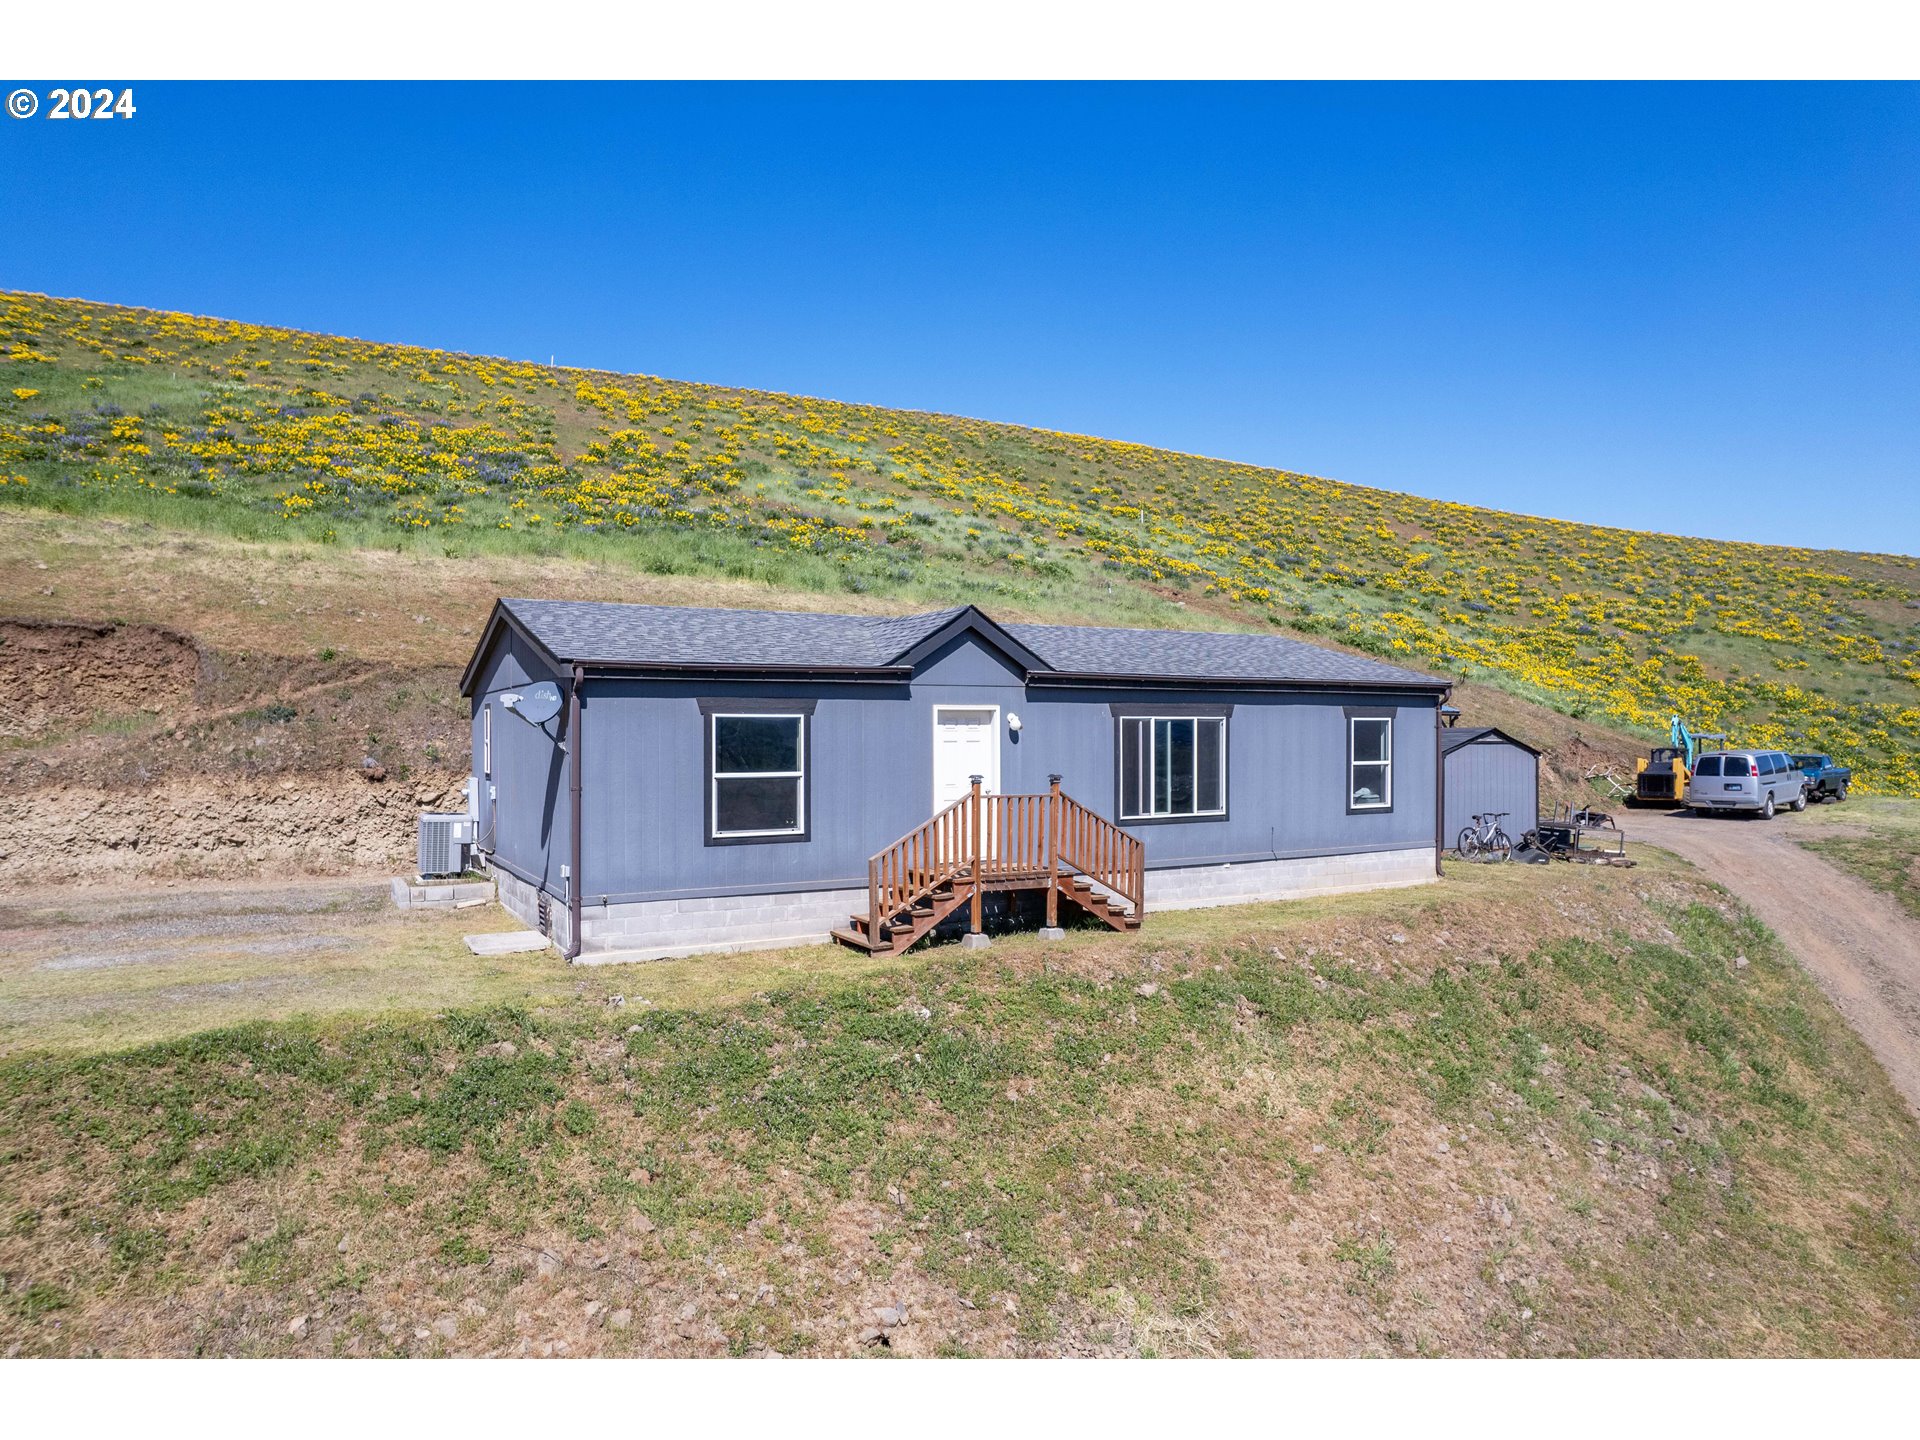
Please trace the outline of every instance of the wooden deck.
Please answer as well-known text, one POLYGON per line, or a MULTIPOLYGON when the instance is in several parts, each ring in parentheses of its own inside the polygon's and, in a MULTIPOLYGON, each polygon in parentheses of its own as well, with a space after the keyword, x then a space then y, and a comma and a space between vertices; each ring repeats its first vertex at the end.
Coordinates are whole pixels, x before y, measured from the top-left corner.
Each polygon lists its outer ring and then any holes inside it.
POLYGON ((969 932, 981 934, 982 897, 989 892, 1033 890, 1046 893, 1046 926, 1056 929, 1062 896, 1118 931, 1138 929, 1144 916, 1144 848, 1141 842, 1060 791, 1058 776, 1045 794, 983 795, 980 777, 973 777, 972 791, 869 859, 868 911, 850 916, 849 928, 832 931, 836 940, 863 951, 901 953, 964 905, 969 907, 969 932))

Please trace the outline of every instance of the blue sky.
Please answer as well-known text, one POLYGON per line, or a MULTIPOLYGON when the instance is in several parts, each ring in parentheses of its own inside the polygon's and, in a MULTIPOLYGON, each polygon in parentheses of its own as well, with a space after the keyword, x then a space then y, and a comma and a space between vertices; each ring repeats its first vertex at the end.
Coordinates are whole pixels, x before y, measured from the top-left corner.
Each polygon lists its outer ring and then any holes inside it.
POLYGON ((449 86, 136 84, 132 121, 0 120, 0 285, 467 350, 943 411, 1126 439, 1478 504, 1644 529, 1920 553, 1920 86, 449 86))

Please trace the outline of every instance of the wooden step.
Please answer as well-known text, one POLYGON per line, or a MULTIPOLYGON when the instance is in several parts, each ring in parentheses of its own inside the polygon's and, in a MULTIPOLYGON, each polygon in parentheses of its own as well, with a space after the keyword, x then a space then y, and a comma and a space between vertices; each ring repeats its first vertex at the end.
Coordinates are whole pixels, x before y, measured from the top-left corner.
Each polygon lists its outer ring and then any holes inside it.
MULTIPOLYGON (((914 928, 918 922, 936 919, 938 913, 933 906, 922 904, 901 912, 881 924, 877 938, 879 942, 886 943, 894 933, 914 928)), ((869 916, 864 913, 850 915, 850 929, 864 936, 874 936, 874 929, 869 916)))
POLYGON ((1089 913, 1115 930, 1128 931, 1140 929, 1141 920, 1132 907, 1132 902, 1107 892, 1094 890, 1086 876, 1060 876, 1055 882, 1062 894, 1089 913))
POLYGON ((851 914, 849 928, 831 931, 833 938, 868 953, 900 953, 910 948, 934 929, 938 923, 963 905, 969 897, 968 892, 948 886, 933 893, 921 901, 896 913, 876 927, 867 913, 851 914))

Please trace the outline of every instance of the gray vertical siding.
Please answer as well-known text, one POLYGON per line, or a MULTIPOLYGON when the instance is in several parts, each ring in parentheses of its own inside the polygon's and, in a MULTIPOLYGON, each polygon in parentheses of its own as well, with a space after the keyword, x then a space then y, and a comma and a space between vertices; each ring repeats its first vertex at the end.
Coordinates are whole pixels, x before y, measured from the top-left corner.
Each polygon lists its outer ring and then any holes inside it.
POLYGON ((1494 735, 1462 745, 1445 755, 1444 837, 1450 848, 1461 830, 1470 824, 1474 814, 1495 811, 1510 812, 1502 826, 1514 841, 1534 825, 1538 816, 1538 758, 1522 748, 1494 735))
POLYGON ((1219 819, 1168 820, 1124 826, 1146 844, 1149 868, 1206 861, 1271 859, 1432 845, 1435 795, 1435 699, 1351 694, 1256 693, 1217 691, 1150 692, 1037 688, 1028 702, 1036 746, 1054 760, 1065 790, 1111 819, 1117 812, 1114 703, 1151 707, 1156 700, 1170 705, 1229 704, 1227 817, 1219 819), (1347 813, 1347 706, 1393 716, 1393 807, 1390 812, 1347 813))
MULTIPOLYGON (((910 683, 775 683, 588 679, 583 710, 583 899, 585 904, 864 885, 868 856, 929 817, 932 800, 933 706, 999 705, 1003 791, 1044 791, 1049 772, 1060 772, 1067 792, 1109 818, 1116 812, 1114 701, 1217 702, 1234 706, 1229 726, 1229 813, 1226 818, 1128 827, 1146 841, 1149 867, 1383 850, 1432 844, 1434 833, 1436 700, 1431 696, 1318 695, 1026 688, 1019 673, 969 635, 922 661, 910 683), (705 837, 705 753, 701 698, 812 699, 809 841, 709 846, 705 837), (1390 813, 1347 814, 1345 706, 1387 710, 1395 716, 1394 808, 1390 813), (1008 711, 1020 714, 1024 729, 1011 735, 1003 722, 1008 711)), ((510 715, 495 716, 495 783, 500 786, 500 854, 517 864, 531 854, 556 883, 567 845, 565 762, 547 739, 510 715), (518 775, 511 804, 529 812, 509 819, 508 766, 518 775)), ((530 675, 530 657, 516 653, 511 674, 530 675)))
MULTIPOLYGON (((924 661, 910 684, 830 683, 805 685, 691 681, 590 680, 583 719, 583 897, 589 905, 604 897, 642 899, 687 892, 724 893, 865 885, 868 856, 929 817, 932 801, 932 709, 935 704, 999 705, 1004 712, 1024 707, 1022 679, 994 656, 964 638, 924 661), (705 743, 700 698, 813 699, 808 774, 811 837, 808 841, 709 845, 705 835, 705 743)), ((1025 742, 1008 743, 1002 726, 1002 789, 1034 789, 1025 742)))
POLYGON ((557 718, 542 730, 522 720, 499 704, 501 694, 545 679, 566 687, 568 677, 553 670, 518 636, 508 629, 485 661, 472 698, 472 769, 478 787, 481 846, 514 872, 557 897, 561 894, 561 867, 569 862, 569 803, 565 754, 555 742, 563 723, 557 718), (481 774, 482 707, 492 707, 493 767, 491 782, 481 774))

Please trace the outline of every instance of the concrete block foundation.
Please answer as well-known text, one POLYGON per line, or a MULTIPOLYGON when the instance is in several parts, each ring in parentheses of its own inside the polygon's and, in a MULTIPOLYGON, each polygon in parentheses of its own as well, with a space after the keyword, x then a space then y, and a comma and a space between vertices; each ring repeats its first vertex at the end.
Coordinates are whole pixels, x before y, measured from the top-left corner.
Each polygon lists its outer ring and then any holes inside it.
POLYGON ((570 919, 567 906, 557 898, 544 895, 538 887, 496 866, 493 871, 500 905, 533 930, 546 935, 563 954, 569 949, 570 919), (540 911, 543 898, 547 914, 543 925, 540 911))
MULTIPOLYGON (((866 909, 865 889, 832 889, 756 895, 714 896, 583 906, 583 950, 576 963, 621 963, 828 943, 831 929, 847 926, 850 914, 866 909)), ((1292 899, 1429 883, 1436 878, 1431 846, 1396 850, 1151 870, 1147 875, 1146 925, 1150 930, 1155 912, 1292 899)), ((540 890, 503 871, 496 871, 499 902, 531 928, 548 935, 563 954, 568 947, 568 912, 561 900, 547 896, 547 923, 543 929, 539 916, 540 890)))
POLYGON ((1437 879, 1432 846, 1418 848, 1151 870, 1147 873, 1146 924, 1150 926, 1154 912, 1293 899, 1430 883, 1437 879))
POLYGON ((453 909, 486 904, 495 898, 495 885, 489 881, 461 881, 428 879, 417 877, 394 877, 391 882, 391 893, 394 904, 400 909, 453 909))

